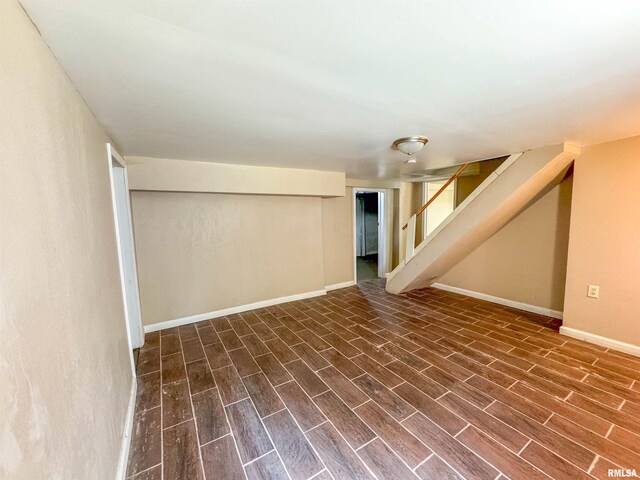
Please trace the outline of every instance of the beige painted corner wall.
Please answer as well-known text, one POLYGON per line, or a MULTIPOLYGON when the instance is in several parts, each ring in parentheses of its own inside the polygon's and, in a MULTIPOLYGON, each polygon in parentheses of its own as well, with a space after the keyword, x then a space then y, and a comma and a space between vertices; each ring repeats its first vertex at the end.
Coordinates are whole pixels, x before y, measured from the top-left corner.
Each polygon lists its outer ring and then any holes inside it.
POLYGON ((344 197, 328 198, 322 199, 322 219, 325 285, 329 286, 354 280, 354 252, 353 219, 353 188, 347 186, 344 197))
POLYGON ((132 379, 121 295, 105 143, 109 140, 17 2, 6 0, 0 2, 0 260, 0 479, 115 479, 132 379))
POLYGON ((524 211, 441 278, 438 283, 557 311, 563 311, 564 291, 571 202, 572 179, 569 177, 524 211))
POLYGON ((575 172, 565 298, 564 326, 640 346, 640 189, 638 182, 640 175, 640 136, 585 148, 575 163, 575 172), (586 296, 588 284, 600 285, 600 297, 596 300, 586 296))
POLYGON ((276 298, 324 289, 323 233, 321 197, 214 194, 210 193, 160 192, 133 191, 131 195, 143 323, 147 325, 276 298))
MULTIPOLYGON (((326 198, 314 196, 135 191, 131 191, 131 199, 143 321, 145 326, 286 296, 318 291, 328 286, 354 281, 353 187, 345 187, 343 196, 326 198)), ((398 212, 409 211, 404 193, 408 188, 401 187, 387 190, 395 197, 393 223, 398 226, 398 212)), ((395 250, 393 256, 398 261, 397 231, 392 237, 395 250)))

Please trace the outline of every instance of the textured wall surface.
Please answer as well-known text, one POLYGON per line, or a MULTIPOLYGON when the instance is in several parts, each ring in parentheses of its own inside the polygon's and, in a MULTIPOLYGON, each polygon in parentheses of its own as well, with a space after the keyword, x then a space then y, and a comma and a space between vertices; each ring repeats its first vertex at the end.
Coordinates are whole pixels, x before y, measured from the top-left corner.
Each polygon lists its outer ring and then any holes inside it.
POLYGON ((640 177, 640 136, 588 147, 576 162, 569 244, 564 322, 565 326, 640 346, 640 189, 637 182, 640 177), (596 299, 586 297, 588 284, 600 285, 600 297, 596 299))
POLYGON ((322 199, 323 243, 323 250, 325 285, 332 285, 354 280, 354 255, 353 206, 353 189, 347 186, 345 196, 341 197, 322 199))
POLYGON ((324 286, 321 198, 315 197, 213 194, 205 193, 132 192, 132 208, 143 321, 147 325, 290 295, 322 290, 324 286))
POLYGON ((453 268, 440 279, 440 283, 527 304, 558 311, 563 310, 569 227, 569 219, 571 211, 571 178, 560 184, 519 215, 453 268))
POLYGON ((0 479, 115 479, 132 378, 120 284, 106 153, 107 137, 17 2, 6 0, 0 2, 0 432, 0 479))

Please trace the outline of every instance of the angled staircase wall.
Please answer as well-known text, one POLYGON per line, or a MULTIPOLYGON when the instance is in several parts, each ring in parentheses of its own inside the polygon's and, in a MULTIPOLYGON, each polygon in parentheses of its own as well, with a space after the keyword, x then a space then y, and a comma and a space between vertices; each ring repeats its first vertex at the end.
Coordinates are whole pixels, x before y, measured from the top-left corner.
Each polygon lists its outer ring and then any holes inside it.
POLYGON ((405 260, 388 276, 386 289, 392 293, 400 293, 430 285, 530 205, 560 182, 571 162, 580 155, 580 148, 569 144, 559 144, 512 155, 475 190, 442 224, 414 249, 412 240, 415 236, 415 214, 410 220, 405 260))

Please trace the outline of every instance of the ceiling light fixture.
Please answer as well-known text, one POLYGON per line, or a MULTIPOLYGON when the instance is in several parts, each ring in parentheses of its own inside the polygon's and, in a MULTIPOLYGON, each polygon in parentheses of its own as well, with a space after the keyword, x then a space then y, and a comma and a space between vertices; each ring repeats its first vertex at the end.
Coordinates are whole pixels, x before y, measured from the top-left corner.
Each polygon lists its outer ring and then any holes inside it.
POLYGON ((393 148, 398 150, 410 156, 406 163, 416 163, 416 159, 412 155, 421 151, 428 141, 427 137, 421 136, 412 136, 410 137, 405 137, 397 139, 393 143, 393 148))

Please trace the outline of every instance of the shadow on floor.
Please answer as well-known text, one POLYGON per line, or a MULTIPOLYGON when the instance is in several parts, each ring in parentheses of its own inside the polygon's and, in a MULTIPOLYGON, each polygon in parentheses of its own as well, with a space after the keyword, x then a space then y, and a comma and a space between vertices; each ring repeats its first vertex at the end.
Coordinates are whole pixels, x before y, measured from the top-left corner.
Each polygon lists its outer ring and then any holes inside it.
POLYGON ((360 283, 364 281, 373 279, 378 278, 378 254, 366 255, 368 256, 357 257, 357 283, 360 283))

